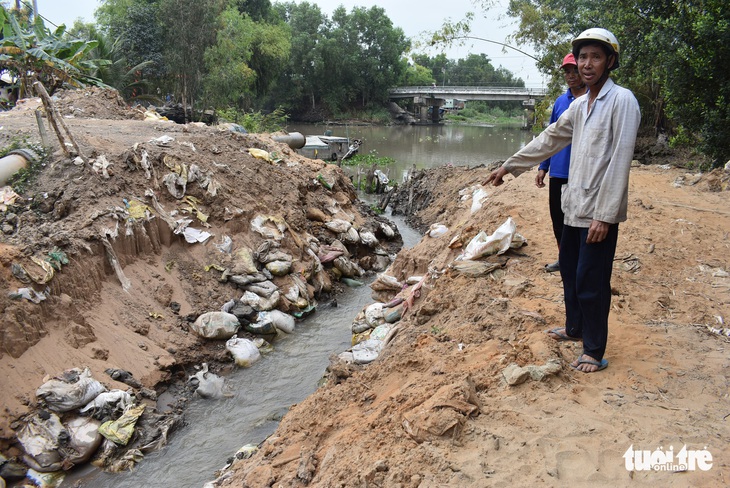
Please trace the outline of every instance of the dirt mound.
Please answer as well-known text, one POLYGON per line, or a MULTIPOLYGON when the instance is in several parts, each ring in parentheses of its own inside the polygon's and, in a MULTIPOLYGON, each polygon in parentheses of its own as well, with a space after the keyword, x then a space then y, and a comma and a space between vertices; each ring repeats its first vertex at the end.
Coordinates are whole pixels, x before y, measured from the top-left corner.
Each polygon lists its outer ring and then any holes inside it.
POLYGON ((90 87, 82 90, 60 90, 54 94, 53 100, 62 116, 66 118, 72 117, 88 119, 89 118, 115 120, 124 120, 133 119, 142 120, 144 116, 143 111, 131 108, 114 88, 90 87))
MULTIPOLYGON (((266 285, 270 306, 289 313, 307 312, 318 300, 338 292, 341 278, 382 271, 401 244, 397 229, 358 201, 353 185, 338 167, 302 157, 267 135, 246 135, 210 127, 130 120, 112 92, 92 90, 61 96, 63 110, 83 108, 83 114, 107 119, 65 119, 88 162, 65 160, 56 144, 54 155, 2 216, 3 243, 0 247, 0 282, 6 291, 0 298, 0 342, 0 374, 3 378, 3 411, 0 417, 0 437, 12 443, 19 418, 39 405, 34 393, 45 379, 74 367, 89 367, 94 377, 111 388, 129 388, 103 372, 110 367, 129 371, 145 389, 184 377, 184 365, 206 361, 214 365, 233 361, 218 341, 207 341, 192 333, 191 324, 201 313, 218 310, 228 301, 246 296, 259 305, 262 297, 251 291, 250 284, 266 285), (322 263, 319 258, 330 246, 336 246, 340 259, 322 263)), ((13 133, 0 133, 2 143, 16 135, 37 139, 33 111, 19 111, 2 114, 13 133)), ((10 456, 20 453, 17 448, 10 448, 10 456)))
POLYGON ((426 277, 420 295, 398 323, 396 335, 376 361, 364 367, 332 361, 330 381, 288 413, 277 430, 251 459, 238 461, 218 479, 216 486, 416 487, 546 485, 616 486, 629 484, 675 486, 720 486, 730 474, 725 446, 730 439, 730 427, 723 420, 729 410, 726 336, 730 286, 726 241, 730 218, 724 194, 703 191, 699 186, 675 184, 682 170, 640 166, 631 171, 629 221, 621 225, 613 282, 614 294, 609 328, 608 369, 589 375, 566 366, 580 354, 581 344, 555 342, 543 331, 563 324, 561 276, 542 271, 557 254, 548 214, 547 193, 536 188, 529 174, 496 189, 490 187, 480 209, 473 206, 474 185, 486 179, 489 169, 443 168, 422 172, 413 187, 402 190, 422 225, 441 223, 449 229, 441 237, 425 237, 417 246, 401 252, 387 273, 400 281, 411 275, 426 277), (510 216, 528 244, 489 261, 495 270, 472 273, 474 266, 460 271, 455 259, 480 229, 490 234, 510 216), (713 461, 710 470, 684 465, 682 473, 625 467, 627 450, 670 450, 677 454, 681 448, 709 451, 713 461))

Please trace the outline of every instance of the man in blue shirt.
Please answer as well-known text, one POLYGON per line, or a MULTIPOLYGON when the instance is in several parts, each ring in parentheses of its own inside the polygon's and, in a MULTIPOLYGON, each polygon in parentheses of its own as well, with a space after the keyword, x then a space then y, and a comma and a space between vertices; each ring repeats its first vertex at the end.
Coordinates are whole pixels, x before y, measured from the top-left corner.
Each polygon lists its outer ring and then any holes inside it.
MULTIPOLYGON (((561 187, 568 182, 571 146, 568 146, 559 152, 541 163, 538 168, 538 172, 535 181, 537 188, 545 187, 544 179, 548 171, 550 176, 549 185, 549 207, 553 230, 559 248, 562 234, 564 216, 561 206, 561 187)), ((570 52, 564 58, 561 66, 568 89, 564 94, 557 98, 553 105, 552 113, 550 119, 550 124, 556 122, 560 116, 570 105, 575 99, 586 93, 586 86, 580 77, 574 55, 570 52)), ((545 265, 546 272, 559 272, 559 261, 545 265)))

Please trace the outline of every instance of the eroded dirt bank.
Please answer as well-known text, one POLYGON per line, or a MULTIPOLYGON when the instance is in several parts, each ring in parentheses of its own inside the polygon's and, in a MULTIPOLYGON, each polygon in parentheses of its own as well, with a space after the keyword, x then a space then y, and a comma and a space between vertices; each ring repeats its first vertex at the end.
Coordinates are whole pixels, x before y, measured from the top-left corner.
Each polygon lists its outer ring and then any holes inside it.
MULTIPOLYGON (((190 325, 203 312, 216 311, 232 299, 266 300, 265 310, 273 308, 292 314, 305 313, 319 300, 336 293, 342 277, 354 278, 386 269, 401 243, 395 226, 359 203, 353 186, 337 166, 301 157, 267 135, 248 135, 215 128, 141 120, 141 114, 126 107, 113 93, 90 90, 62 95, 57 104, 89 163, 64 158, 54 138, 55 153, 33 184, 23 190, 2 212, 1 270, 0 371, 2 398, 0 433, 3 454, 9 459, 23 456, 14 436, 44 405, 34 394, 41 384, 71 368, 89 368, 94 378, 110 389, 130 390, 151 411, 156 410, 154 386, 187 378, 185 367, 207 361, 213 366, 234 363, 223 342, 203 339, 193 332, 190 325), (110 367, 129 371, 140 385, 133 388, 104 372, 110 367), (205 242, 187 242, 185 228, 212 234, 205 242), (33 290, 28 299, 10 296, 24 288, 33 290)), ((0 141, 4 145, 17 138, 38 139, 34 111, 39 102, 31 100, 0 116, 0 141)), ((59 413, 63 421, 78 412, 59 413)))
POLYGON ((407 187, 401 202, 412 201, 417 225, 445 224, 450 230, 440 238, 425 237, 415 248, 401 252, 387 273, 400 281, 409 276, 427 276, 420 295, 398 323, 399 332, 374 362, 366 366, 345 365, 333 359, 328 383, 288 412, 277 430, 251 459, 239 460, 210 485, 226 487, 332 487, 637 486, 724 486, 730 477, 727 447, 730 437, 730 418, 728 337, 721 335, 730 307, 730 282, 727 257, 730 220, 726 191, 728 174, 687 175, 681 170, 639 165, 631 171, 629 221, 621 225, 615 265, 606 370, 591 375, 572 370, 567 364, 580 354, 579 344, 554 342, 543 331, 563 324, 562 288, 559 275, 543 272, 543 266, 557 258, 547 207, 547 190, 536 189, 530 172, 498 189, 490 189, 481 209, 471 214, 472 200, 459 192, 485 179, 488 169, 440 168, 422 175, 412 193, 407 187), (448 247, 455 240, 466 244, 479 231, 492 232, 511 216, 528 245, 488 260, 504 266, 485 276, 468 276, 450 267, 462 249, 448 247), (712 456, 712 468, 677 472, 626 469, 624 455, 629 449, 678 453, 684 444, 689 450, 708 450, 712 456), (514 364, 556 374, 515 375, 514 364))

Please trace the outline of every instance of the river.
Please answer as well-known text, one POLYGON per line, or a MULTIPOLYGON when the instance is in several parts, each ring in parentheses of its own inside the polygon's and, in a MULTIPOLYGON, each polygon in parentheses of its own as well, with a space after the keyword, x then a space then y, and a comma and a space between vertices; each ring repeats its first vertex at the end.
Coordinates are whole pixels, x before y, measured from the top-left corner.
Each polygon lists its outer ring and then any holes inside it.
POLYGON ((346 137, 363 140, 360 154, 373 154, 394 159, 394 163, 383 169, 391 179, 400 182, 414 164, 417 169, 430 168, 450 164, 457 166, 476 166, 498 160, 505 160, 529 142, 533 136, 531 131, 512 127, 453 125, 366 126, 354 125, 333 125, 291 124, 286 128, 290 132, 300 132, 305 135, 322 135, 328 130, 335 136, 346 137))
MULTIPOLYGON (((352 320, 362 308, 372 302, 370 288, 366 285, 358 288, 349 288, 337 298, 338 307, 323 302, 317 312, 297 324, 294 333, 282 336, 274 342, 274 350, 248 369, 237 369, 226 378, 233 397, 219 400, 209 400, 193 397, 185 412, 186 425, 172 434, 168 446, 146 456, 133 471, 113 474, 87 467, 70 474, 61 486, 85 486, 97 488, 168 488, 172 486, 183 488, 198 488, 215 477, 215 473, 242 445, 259 443, 275 431, 279 420, 291 405, 298 403, 315 391, 331 356, 350 348, 352 320)), ((473 166, 500 159, 505 159, 532 138, 531 133, 522 130, 491 127, 450 126, 409 126, 405 127, 339 126, 330 128, 334 135, 364 140, 362 150, 397 160, 388 170, 393 175, 402 175, 414 164, 418 169, 448 164, 473 166)), ((406 247, 412 247, 422 237, 406 225, 401 216, 388 216, 398 225, 406 247)), ((326 126, 298 126, 289 128, 290 132, 298 131, 308 135, 325 133, 326 126)))

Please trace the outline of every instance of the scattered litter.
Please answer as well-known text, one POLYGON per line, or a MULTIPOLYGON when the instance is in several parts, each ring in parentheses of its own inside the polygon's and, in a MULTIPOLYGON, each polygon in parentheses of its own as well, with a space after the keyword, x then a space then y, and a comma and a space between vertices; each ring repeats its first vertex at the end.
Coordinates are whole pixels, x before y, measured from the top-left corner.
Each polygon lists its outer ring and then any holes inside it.
POLYGON ((427 233, 428 237, 436 238, 440 237, 448 233, 449 229, 445 225, 438 223, 433 223, 430 227, 427 233))
POLYGON ((226 342, 226 348, 232 355, 237 365, 241 367, 247 368, 260 359, 261 356, 259 350, 251 339, 239 338, 235 335, 226 342))
POLYGON ((45 403, 48 409, 57 412, 66 412, 84 406, 100 394, 106 391, 106 388, 99 382, 93 378, 90 370, 87 366, 83 371, 77 368, 66 371, 62 379, 52 379, 46 382, 36 390, 36 396, 45 403))
POLYGON ((190 327, 195 333, 204 338, 211 339, 227 339, 233 336, 237 331, 240 325, 238 319, 235 315, 225 312, 214 311, 201 314, 190 327))
POLYGON ((225 390, 225 379, 208 371, 208 367, 207 363, 202 363, 202 369, 188 378, 188 382, 197 385, 195 392, 197 394, 202 398, 221 398, 226 395, 225 390))
POLYGON ((169 147, 171 143, 171 142, 175 141, 173 137, 166 135, 164 135, 157 138, 150 139, 148 142, 153 143, 159 146, 165 147, 169 147))
POLYGON ((512 218, 510 216, 493 234, 488 235, 483 231, 479 232, 469 243, 462 254, 461 253, 455 260, 474 260, 492 254, 502 254, 507 251, 510 247, 516 231, 516 225, 512 218))
POLYGON ((14 205, 16 200, 19 196, 9 185, 4 187, 0 188, 0 211, 5 212, 7 211, 7 205, 14 205))
POLYGON ((32 288, 21 288, 16 291, 8 293, 9 298, 14 299, 18 299, 25 298, 33 303, 38 304, 47 299, 47 296, 45 292, 38 292, 32 288))
POLYGON ((102 424, 98 430, 103 436, 118 445, 127 445, 133 434, 136 423, 139 418, 143 413, 145 409, 145 405, 141 405, 128 409, 119 419, 112 421, 108 421, 102 424))
POLYGON ((108 171, 109 165, 110 167, 112 163, 109 162, 104 155, 99 155, 94 161, 92 167, 94 171, 98 174, 101 172, 103 179, 109 179, 110 175, 108 171))
POLYGON ((272 162, 272 159, 268 151, 256 148, 249 148, 248 151, 253 157, 264 160, 268 162, 272 162))

